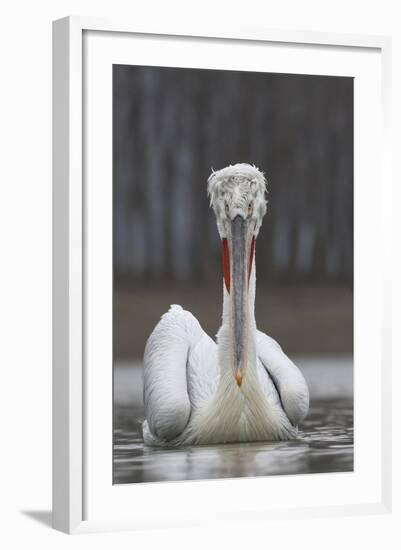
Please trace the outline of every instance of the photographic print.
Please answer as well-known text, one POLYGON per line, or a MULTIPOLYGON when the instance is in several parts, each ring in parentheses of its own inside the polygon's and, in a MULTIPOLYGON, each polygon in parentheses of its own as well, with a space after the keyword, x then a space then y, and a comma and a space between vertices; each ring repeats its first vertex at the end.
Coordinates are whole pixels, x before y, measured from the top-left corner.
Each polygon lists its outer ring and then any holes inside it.
POLYGON ((347 77, 141 66, 113 65, 113 484, 353 471, 353 78, 347 77))

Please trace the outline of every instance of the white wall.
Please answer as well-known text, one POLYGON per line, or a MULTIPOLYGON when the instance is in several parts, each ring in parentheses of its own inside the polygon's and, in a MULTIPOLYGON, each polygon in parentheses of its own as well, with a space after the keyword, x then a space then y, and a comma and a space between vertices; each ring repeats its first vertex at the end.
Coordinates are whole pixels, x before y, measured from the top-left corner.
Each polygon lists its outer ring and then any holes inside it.
MULTIPOLYGON (((15 0, 3 4, 1 12, 1 83, 0 122, 2 145, 0 219, 1 227, 2 279, 0 305, 2 316, 0 405, 2 414, 1 449, 1 516, 0 543, 3 548, 22 548, 29 545, 41 548, 88 547, 107 548, 113 545, 186 548, 218 547, 245 548, 260 547, 351 548, 360 543, 366 548, 396 548, 396 542, 385 544, 382 540, 391 533, 399 539, 395 517, 351 518, 298 522, 288 525, 281 522, 273 522, 260 527, 239 527, 239 518, 233 518, 233 527, 200 531, 172 530, 166 532, 85 536, 70 538, 51 530, 22 512, 50 510, 51 432, 50 299, 51 153, 51 20, 70 14, 124 17, 166 21, 179 18, 204 22, 206 29, 210 20, 232 27, 251 26, 394 35, 394 65, 397 69, 394 85, 394 98, 400 98, 401 28, 396 1, 384 0, 377 2, 349 0, 326 1, 308 0, 255 1, 240 2, 209 0, 186 2, 154 0, 145 5, 145 1, 39 0, 32 2, 15 0)), ((401 123, 399 99, 394 100, 394 128, 401 123)), ((400 293, 397 287, 396 316, 399 330, 400 293)), ((393 201, 396 209, 401 204, 398 188, 393 201)), ((398 497, 396 511, 400 519, 400 501, 398 497)), ((395 278, 401 280, 398 262, 395 278)), ((398 436, 394 441, 400 458, 398 436)), ((395 381, 400 379, 396 362, 395 381)), ((397 165, 396 178, 400 182, 400 171, 397 165)), ((395 221, 400 231, 399 215, 395 221)), ((401 358, 398 344, 397 359, 401 358)), ((399 486, 400 475, 395 471, 399 486)), ((46 519, 46 513, 38 516, 46 519)))

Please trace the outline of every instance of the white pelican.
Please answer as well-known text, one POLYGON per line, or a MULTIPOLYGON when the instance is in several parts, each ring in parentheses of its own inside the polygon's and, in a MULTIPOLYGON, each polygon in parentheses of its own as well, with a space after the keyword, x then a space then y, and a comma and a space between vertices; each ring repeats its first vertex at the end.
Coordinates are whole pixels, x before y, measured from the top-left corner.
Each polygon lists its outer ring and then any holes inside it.
POLYGON ((174 305, 164 314, 147 341, 144 357, 144 399, 146 419, 143 424, 144 443, 151 446, 169 446, 290 439, 296 436, 298 423, 306 416, 309 405, 309 392, 302 374, 290 359, 286 356, 277 342, 256 328, 254 310, 256 277, 255 270, 255 243, 266 209, 266 183, 263 173, 250 164, 236 164, 212 173, 208 180, 208 193, 217 221, 217 226, 222 242, 223 268, 223 291, 224 295, 222 325, 217 334, 217 344, 204 332, 195 317, 178 305, 174 305))

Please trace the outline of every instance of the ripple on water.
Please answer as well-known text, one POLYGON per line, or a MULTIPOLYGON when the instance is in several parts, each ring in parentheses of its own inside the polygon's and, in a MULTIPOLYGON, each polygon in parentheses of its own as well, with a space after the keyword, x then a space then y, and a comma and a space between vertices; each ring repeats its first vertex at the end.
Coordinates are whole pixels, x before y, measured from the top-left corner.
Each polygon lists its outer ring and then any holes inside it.
POLYGON ((298 439, 284 442, 263 442, 231 444, 211 446, 191 446, 174 449, 147 448, 142 441, 140 421, 143 417, 143 410, 133 407, 115 405, 114 440, 114 483, 119 484, 126 483, 248 477, 330 472, 344 472, 353 470, 353 409, 351 400, 339 399, 312 402, 308 416, 300 428, 298 439))

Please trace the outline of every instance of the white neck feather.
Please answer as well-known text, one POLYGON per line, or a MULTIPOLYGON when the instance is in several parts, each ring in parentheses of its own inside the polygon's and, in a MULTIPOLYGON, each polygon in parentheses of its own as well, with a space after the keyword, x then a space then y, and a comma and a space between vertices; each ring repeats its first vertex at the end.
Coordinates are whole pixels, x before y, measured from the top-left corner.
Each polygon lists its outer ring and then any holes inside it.
POLYGON ((248 327, 246 356, 248 361, 241 387, 237 385, 233 370, 233 348, 230 311, 231 301, 228 293, 224 285, 223 322, 217 336, 220 373, 218 385, 215 395, 207 405, 193 415, 187 430, 183 433, 182 440, 187 443, 209 444, 242 441, 282 440, 290 438, 293 434, 292 429, 283 411, 278 407, 269 403, 264 395, 260 382, 257 366, 256 339, 256 326, 254 313, 256 277, 254 259, 249 283, 248 304, 247 312, 248 318, 246 322, 248 327))

